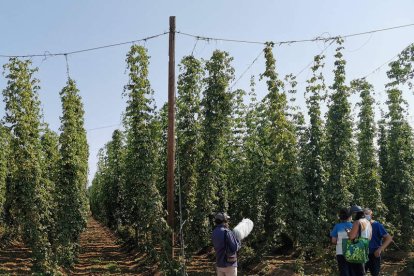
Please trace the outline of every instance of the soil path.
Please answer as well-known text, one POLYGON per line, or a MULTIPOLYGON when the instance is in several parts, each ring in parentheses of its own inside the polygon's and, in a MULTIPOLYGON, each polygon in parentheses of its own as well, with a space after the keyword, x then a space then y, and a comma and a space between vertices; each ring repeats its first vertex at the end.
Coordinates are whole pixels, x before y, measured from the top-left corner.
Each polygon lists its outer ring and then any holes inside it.
POLYGON ((100 275, 104 274, 119 275, 154 275, 154 272, 148 267, 147 269, 144 264, 145 260, 144 256, 130 252, 123 248, 111 231, 106 227, 103 226, 94 219, 90 217, 88 223, 86 231, 82 233, 80 240, 81 250, 77 263, 69 275, 100 275))
MULTIPOLYGON (((88 220, 87 228, 81 235, 80 242, 81 248, 77 263, 71 271, 60 272, 69 275, 158 275, 153 267, 147 265, 145 255, 132 250, 130 251, 123 247, 116 237, 109 229, 90 217, 88 220)), ((2 249, 0 247, 0 275, 31 275, 31 251, 21 243, 14 242, 2 249)))
POLYGON ((0 275, 30 275, 31 263, 31 251, 22 244, 23 243, 13 242, 5 248, 0 249, 0 275))
POLYGON ((203 276, 212 275, 210 276, 216 275, 215 270, 215 262, 211 260, 211 257, 207 255, 203 255, 199 256, 194 256, 191 260, 187 265, 187 271, 188 275, 199 276, 203 276))
MULTIPOLYGON (((80 241, 81 249, 78 261, 72 270, 66 275, 159 275, 153 266, 146 264, 146 256, 135 251, 129 251, 123 246, 109 229, 102 225, 92 218, 89 218, 87 228, 82 234, 80 241)), ((30 275, 31 261, 31 251, 22 244, 15 242, 0 250, 0 275, 30 275)), ((259 264, 248 271, 244 271, 245 269, 240 268, 240 275, 278 275, 289 276, 296 275, 293 271, 294 264, 295 262, 293 258, 280 256, 268 256, 259 264)), ((383 271, 384 275, 414 275, 414 253, 388 254, 388 252, 383 264, 383 271)), ((187 263, 187 271, 188 275, 215 275, 214 268, 214 252, 210 251, 203 254, 195 256, 187 263)), ((310 269, 311 264, 306 264, 305 269, 310 269)))

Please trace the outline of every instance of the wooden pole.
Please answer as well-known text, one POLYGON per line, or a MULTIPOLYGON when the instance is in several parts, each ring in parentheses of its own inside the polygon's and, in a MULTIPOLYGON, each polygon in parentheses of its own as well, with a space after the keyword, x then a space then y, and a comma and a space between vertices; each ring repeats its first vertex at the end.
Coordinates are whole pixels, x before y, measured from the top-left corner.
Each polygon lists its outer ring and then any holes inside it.
POLYGON ((168 141, 167 160, 168 164, 167 175, 167 201, 168 219, 168 223, 172 230, 171 244, 172 246, 172 258, 174 258, 174 189, 174 184, 175 162, 175 35, 176 29, 175 20, 175 16, 170 16, 169 19, 170 30, 169 35, 169 66, 168 89, 168 141))

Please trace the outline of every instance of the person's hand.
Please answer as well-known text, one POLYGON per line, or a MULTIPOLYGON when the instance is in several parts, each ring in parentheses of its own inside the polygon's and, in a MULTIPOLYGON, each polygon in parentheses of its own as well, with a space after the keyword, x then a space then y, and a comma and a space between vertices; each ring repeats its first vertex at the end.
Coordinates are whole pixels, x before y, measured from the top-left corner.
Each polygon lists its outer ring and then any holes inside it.
POLYGON ((380 248, 379 248, 374 252, 374 256, 378 258, 379 257, 380 257, 382 250, 381 246, 380 248))

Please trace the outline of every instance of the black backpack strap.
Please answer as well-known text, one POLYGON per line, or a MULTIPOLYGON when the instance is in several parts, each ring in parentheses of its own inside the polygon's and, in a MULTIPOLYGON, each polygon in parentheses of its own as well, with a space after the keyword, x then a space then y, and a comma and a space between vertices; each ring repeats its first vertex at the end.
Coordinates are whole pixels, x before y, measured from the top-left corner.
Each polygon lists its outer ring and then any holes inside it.
POLYGON ((225 256, 227 256, 228 251, 227 247, 228 249, 227 242, 227 231, 228 230, 224 229, 224 242, 225 252, 225 256))

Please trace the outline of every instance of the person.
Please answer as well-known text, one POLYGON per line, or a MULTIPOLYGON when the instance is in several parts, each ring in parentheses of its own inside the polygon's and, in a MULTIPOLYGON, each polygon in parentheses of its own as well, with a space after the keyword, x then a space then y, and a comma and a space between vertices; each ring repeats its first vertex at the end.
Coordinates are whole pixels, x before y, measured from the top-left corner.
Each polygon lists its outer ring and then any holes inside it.
POLYGON ((372 238, 369 244, 369 260, 365 267, 367 271, 369 270, 372 276, 378 276, 380 272, 381 262, 381 253, 389 246, 392 241, 392 236, 389 235, 382 224, 377 221, 373 220, 373 213, 371 209, 365 207, 364 213, 367 220, 370 221, 372 228, 372 238))
MULTIPOLYGON (((372 228, 370 223, 365 217, 364 210, 359 206, 353 205, 350 210, 353 217, 353 224, 351 229, 348 233, 348 238, 352 240, 359 237, 365 238, 371 241, 372 232, 372 228)), ((361 276, 365 275, 365 264, 357 264, 353 263, 349 265, 351 266, 352 275, 361 276)))
POLYGON ((352 227, 350 210, 347 208, 342 208, 339 212, 339 218, 341 222, 337 223, 332 230, 330 234, 332 244, 336 244, 336 257, 340 274, 340 276, 351 276, 351 271, 350 264, 346 261, 343 255, 342 240, 347 238, 347 228, 349 231, 352 227))
POLYGON ((215 215, 215 226, 212 233, 212 242, 215 250, 216 256, 216 268, 218 276, 233 276, 237 275, 237 252, 240 248, 242 246, 233 233, 229 228, 229 217, 225 212, 220 212, 215 215))

